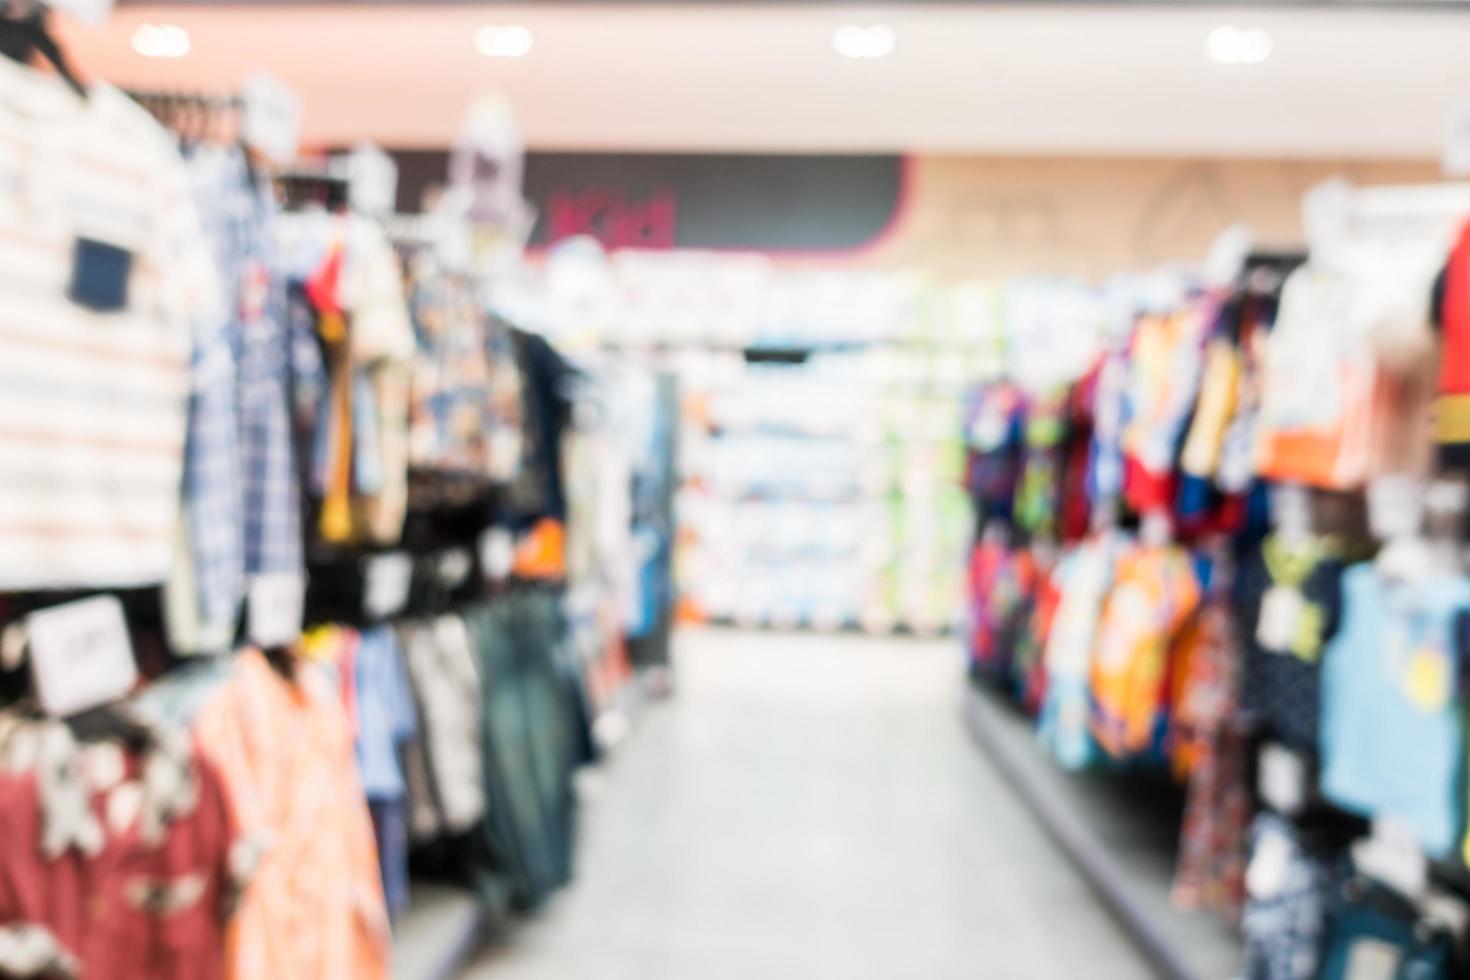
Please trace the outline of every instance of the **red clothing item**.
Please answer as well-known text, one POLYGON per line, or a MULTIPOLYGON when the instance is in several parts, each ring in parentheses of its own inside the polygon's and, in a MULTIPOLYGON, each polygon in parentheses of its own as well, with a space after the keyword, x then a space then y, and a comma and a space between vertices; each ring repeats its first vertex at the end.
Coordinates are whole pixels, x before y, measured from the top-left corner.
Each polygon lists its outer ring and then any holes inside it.
POLYGON ((43 812, 35 774, 0 774, 0 902, 0 926, 26 924, 43 927, 81 963, 80 980, 215 980, 223 976, 226 906, 229 884, 229 854, 235 837, 220 781, 209 766, 196 762, 197 803, 191 812, 173 819, 158 847, 143 841, 137 817, 120 833, 108 820, 108 793, 93 793, 92 804, 105 830, 105 843, 94 857, 73 846, 49 862, 41 852, 43 812))
POLYGON ((1442 348, 1439 383, 1440 397, 1436 406, 1436 437, 1441 444, 1461 445, 1470 442, 1470 221, 1462 227, 1445 269, 1442 315, 1442 348))

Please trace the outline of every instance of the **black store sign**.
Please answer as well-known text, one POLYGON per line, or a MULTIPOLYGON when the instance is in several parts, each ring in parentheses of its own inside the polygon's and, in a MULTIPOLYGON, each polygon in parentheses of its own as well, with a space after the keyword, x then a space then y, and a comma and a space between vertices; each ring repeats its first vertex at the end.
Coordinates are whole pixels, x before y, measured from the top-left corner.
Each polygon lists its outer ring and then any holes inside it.
MULTIPOLYGON (((545 246, 574 235, 591 235, 610 248, 704 248, 765 251, 822 251, 855 249, 871 243, 886 230, 901 206, 903 163, 899 156, 697 154, 567 153, 532 152, 526 157, 524 194, 538 213, 531 245, 545 246)), ((447 153, 425 151, 393 152, 399 167, 399 209, 416 211, 425 189, 445 181, 447 153)))

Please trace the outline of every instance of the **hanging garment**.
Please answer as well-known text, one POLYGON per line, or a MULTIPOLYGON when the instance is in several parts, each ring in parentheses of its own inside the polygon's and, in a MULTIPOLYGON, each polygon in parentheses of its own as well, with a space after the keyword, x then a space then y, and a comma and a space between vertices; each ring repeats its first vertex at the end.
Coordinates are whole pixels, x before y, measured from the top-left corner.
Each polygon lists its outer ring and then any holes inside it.
POLYGON ((971 622, 971 660, 974 667, 991 677, 1010 680, 1016 643, 1029 618, 1038 572, 1036 560, 1028 548, 1013 546, 997 538, 977 543, 970 558, 971 622))
POLYGON ((1333 913, 1319 980, 1352 980, 1365 976, 1383 977, 1387 980, 1435 980, 1457 976, 1454 936, 1446 929, 1423 920, 1414 905, 1386 888, 1365 884, 1362 891, 1333 913))
POLYGON ((362 633, 354 660, 357 714, 356 754, 373 819, 386 902, 390 915, 396 917, 408 907, 406 785, 400 761, 403 750, 417 735, 417 715, 401 649, 394 631, 384 625, 362 633))
POLYGON ((1061 557, 1055 575, 1060 596, 1044 653, 1047 685, 1039 720, 1039 737, 1056 761, 1066 769, 1083 769, 1097 757, 1097 747, 1090 729, 1092 651, 1103 603, 1111 584, 1115 556, 1121 543, 1113 535, 1102 535, 1086 541, 1061 557))
POLYGON ((218 325, 219 293, 183 167, 170 138, 147 113, 117 90, 101 85, 79 98, 63 80, 0 58, 0 240, 0 257, 6 300, 0 313, 0 536, 0 590, 154 586, 166 580, 177 535, 194 335, 218 325))
POLYGON ((1414 583, 1382 577, 1371 562, 1350 567, 1343 575, 1343 619, 1341 628, 1326 649, 1322 663, 1321 792, 1335 804, 1365 816, 1394 817, 1412 826, 1428 856, 1446 857, 1457 844, 1464 823, 1465 801, 1461 787, 1465 769, 1463 704, 1459 692, 1464 639, 1460 619, 1470 606, 1470 581, 1433 576, 1414 583))
POLYGON ((1171 314, 1148 314, 1140 317, 1128 350, 1125 417, 1121 442, 1125 463, 1124 496, 1130 507, 1141 513, 1168 509, 1173 501, 1173 477, 1179 444, 1199 390, 1204 340, 1216 316, 1217 302, 1214 298, 1201 298, 1171 314))
POLYGON ((432 832, 462 833, 476 825, 485 814, 484 763, 480 732, 481 716, 481 670, 464 618, 446 614, 428 623, 416 622, 399 624, 398 633, 418 702, 426 778, 435 818, 421 817, 419 825, 432 832))
POLYGON ((1331 875, 1319 859, 1305 850, 1294 826, 1271 813, 1258 814, 1250 830, 1252 863, 1260 859, 1263 852, 1271 852, 1269 874, 1253 874, 1242 921, 1246 951, 1245 976, 1251 980, 1317 980, 1327 909, 1331 893, 1331 875))
POLYGON ((1257 474, 1263 478, 1330 489, 1359 489, 1369 477, 1376 402, 1379 397, 1379 372, 1355 311, 1361 291, 1356 276, 1305 266, 1292 273, 1283 287, 1278 318, 1267 340, 1256 461, 1257 474))
POLYGON ((1470 394, 1470 221, 1461 230, 1444 269, 1440 320, 1442 345, 1439 380, 1439 396, 1435 406, 1435 433, 1446 465, 1461 466, 1470 461, 1470 394))
POLYGON ((1249 730, 1238 720, 1240 647, 1234 614, 1225 588, 1215 582, 1192 628, 1194 638, 1179 669, 1178 691, 1172 705, 1168 746, 1175 770, 1187 780, 1187 793, 1172 900, 1180 909, 1211 909, 1233 925, 1239 920, 1244 900, 1246 854, 1253 799, 1249 780, 1251 740, 1249 730))
POLYGON ((106 742, 78 746, 62 722, 0 719, 0 831, 7 845, 0 849, 0 972, 8 976, 50 975, 7 960, 19 950, 4 941, 20 930, 43 934, 75 975, 133 980, 216 980, 224 975, 226 918, 238 884, 230 869, 236 837, 220 780, 211 766, 193 755, 184 736, 150 725, 152 745, 140 754, 106 742))
POLYGON ((225 975, 228 980, 273 980, 284 976, 316 980, 361 980, 388 976, 390 938, 372 824, 357 769, 351 731, 339 697, 309 665, 298 665, 294 683, 278 673, 258 650, 247 649, 236 658, 235 676, 200 711, 195 735, 202 752, 219 770, 240 833, 265 847, 260 864, 230 924, 225 975))
POLYGON ((241 334, 238 319, 246 315, 246 303, 260 301, 245 294, 245 278, 253 263, 251 224, 264 205, 260 191, 250 180, 241 149, 197 148, 187 160, 193 195, 213 254, 222 300, 218 318, 197 330, 191 363, 192 378, 183 488, 188 552, 185 558, 191 587, 170 606, 171 646, 181 652, 222 652, 230 644, 244 591, 244 524, 236 358, 241 334))
POLYGON ((1104 602, 1092 660, 1093 731, 1100 745, 1112 756, 1123 759, 1146 751, 1155 741, 1164 714, 1170 654, 1181 631, 1200 605, 1201 589, 1190 554, 1175 546, 1138 546, 1118 558, 1110 591, 1104 602))
POLYGON ((1196 733, 1193 742, 1197 750, 1189 777, 1185 810, 1180 831, 1179 858, 1171 894, 1174 905, 1184 910, 1211 909, 1232 926, 1240 920, 1245 900, 1247 843, 1253 805, 1249 776, 1251 739, 1243 727, 1225 722, 1205 734, 1196 733))
POLYGON ((491 850, 513 881, 512 898, 517 907, 534 908, 571 877, 575 807, 572 777, 579 760, 575 712, 555 661, 564 630, 556 596, 548 592, 530 592, 503 597, 470 615, 484 683, 482 710, 484 785, 488 800, 485 829, 491 850))
POLYGON ((1244 641, 1243 707, 1252 715, 1261 733, 1298 751, 1315 753, 1318 745, 1321 665, 1322 651, 1338 627, 1341 609, 1340 589, 1343 564, 1328 553, 1325 542, 1311 538, 1295 549, 1277 536, 1271 536, 1244 563, 1238 579, 1238 614, 1244 641))
POLYGON ((1007 382, 995 382, 974 388, 967 399, 964 422, 968 464, 967 484, 978 515, 983 520, 1011 518, 1021 473, 1024 438, 1025 400, 1019 388, 1007 382))

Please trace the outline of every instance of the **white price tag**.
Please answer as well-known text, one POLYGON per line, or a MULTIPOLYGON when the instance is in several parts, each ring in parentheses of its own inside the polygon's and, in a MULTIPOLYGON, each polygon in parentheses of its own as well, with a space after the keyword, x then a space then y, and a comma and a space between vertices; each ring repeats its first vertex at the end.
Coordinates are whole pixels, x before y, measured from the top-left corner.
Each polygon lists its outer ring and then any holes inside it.
POLYGON ((251 580, 248 597, 248 634, 251 642, 262 647, 283 647, 293 643, 301 636, 304 607, 305 582, 302 576, 289 573, 275 573, 256 576, 251 580))
POLYGON ((46 5, 52 8, 63 12, 90 26, 97 27, 104 25, 107 21, 113 5, 113 0, 46 0, 46 5))
POLYGON ((1306 802, 1307 782, 1305 762, 1299 754, 1279 744, 1267 743, 1261 749, 1258 771, 1258 788, 1264 802, 1278 813, 1289 816, 1299 813, 1304 807, 1306 802))
POLYGON ((1442 159, 1442 167, 1445 175, 1459 177, 1470 175, 1470 103, 1462 103, 1451 111, 1446 121, 1446 133, 1442 159))
POLYGON ((436 570, 440 584, 447 588, 455 588, 462 584, 473 568, 472 555, 466 549, 452 549, 440 555, 436 570))
POLYGON ((514 561, 514 541, 509 531, 503 528, 487 528, 481 535, 479 541, 479 554, 482 573, 486 578, 496 580, 509 577, 514 561))
POLYGON ((381 216, 390 214, 395 211, 398 179, 398 170, 392 159, 379 148, 371 144, 363 143, 354 148, 348 158, 348 197, 353 210, 371 216, 381 216))
POLYGON ((408 601, 412 576, 412 561, 406 553, 395 552, 375 556, 369 560, 365 573, 364 610, 370 617, 382 619, 395 615, 405 607, 408 601))
POLYGON ((1268 652, 1285 654, 1293 652, 1300 631, 1305 604, 1304 596, 1299 589, 1280 585, 1269 588, 1263 598, 1256 634, 1257 643, 1268 652))
POLYGON ((1412 827, 1393 817, 1374 818, 1371 836, 1354 844, 1352 851, 1353 862, 1359 872, 1396 890, 1411 900, 1417 900, 1424 895, 1428 885, 1428 863, 1412 827))
POLYGON ((1374 477, 1368 488, 1369 527, 1374 536, 1382 541, 1417 534, 1421 526, 1424 498, 1418 481, 1414 477, 1398 474, 1390 474, 1374 477))
POLYGON ((1348 954, 1343 980, 1394 980, 1401 975, 1399 971, 1403 953, 1400 948, 1392 943, 1372 938, 1359 938, 1353 942, 1348 954))
POLYGON ((128 694, 136 683, 138 674, 121 604, 115 596, 99 596, 35 612, 26 618, 32 673, 41 707, 51 716, 66 716, 114 701, 128 694))
POLYGON ((242 139, 247 145, 256 150, 277 166, 283 166, 295 160, 299 145, 302 109, 299 97, 285 84, 265 73, 257 73, 248 79, 244 88, 244 111, 242 123, 242 139))

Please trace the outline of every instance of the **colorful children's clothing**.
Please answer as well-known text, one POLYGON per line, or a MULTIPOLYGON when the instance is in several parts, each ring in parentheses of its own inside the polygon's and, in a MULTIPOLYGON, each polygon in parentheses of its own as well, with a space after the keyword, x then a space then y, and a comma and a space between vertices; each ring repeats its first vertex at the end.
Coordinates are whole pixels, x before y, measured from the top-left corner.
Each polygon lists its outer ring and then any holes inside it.
POLYGON ((1340 631, 1327 648, 1322 665, 1321 789, 1329 801, 1366 816, 1392 816, 1412 826, 1427 854, 1442 859, 1457 845, 1466 807, 1462 788, 1465 768, 1463 706, 1458 687, 1465 652, 1457 621, 1470 604, 1470 580, 1439 577, 1410 583, 1384 578, 1370 562, 1350 567, 1343 576, 1344 620, 1340 631))
POLYGON ((1090 728, 1091 655, 1103 602, 1111 583, 1114 558, 1121 543, 1109 534, 1086 541, 1063 555, 1053 575, 1059 598, 1042 658, 1048 680, 1039 718, 1039 734, 1043 744, 1061 766, 1070 769, 1082 769, 1095 759, 1097 750, 1090 728))
POLYGON ((1305 266, 1292 274, 1283 288, 1279 316, 1267 342, 1256 472, 1263 478, 1332 489, 1352 489, 1362 486, 1368 476, 1378 374, 1371 348, 1353 325, 1359 318, 1354 315, 1359 292, 1356 277, 1305 266))
POLYGON ((1304 848, 1294 825, 1272 814, 1259 814, 1251 828, 1251 851, 1253 868, 1242 923, 1246 949, 1245 976, 1253 980, 1315 980, 1320 960, 1331 877, 1327 868, 1304 848), (1274 865, 1263 873, 1256 861, 1274 865))
POLYGON ((983 541, 975 547, 971 559, 971 589, 973 616, 971 639, 971 655, 974 666, 992 677, 1005 678, 1010 677, 1019 631, 1026 625, 1038 574, 1036 561, 1029 549, 1013 547, 999 540, 983 541))
POLYGON ((1310 539, 1294 546, 1273 535, 1243 563, 1238 582, 1238 608, 1244 652, 1243 706, 1249 711, 1263 734, 1292 748, 1308 752, 1317 751, 1322 650, 1337 628, 1341 608, 1340 585, 1343 567, 1320 540, 1310 539))
POLYGON ((1182 434, 1195 405, 1204 338, 1215 317, 1216 304, 1205 300, 1168 315, 1145 315, 1139 319, 1131 344, 1127 388, 1127 421, 1123 431, 1123 449, 1126 459, 1125 496, 1129 505, 1139 512, 1167 509, 1173 501, 1172 476, 1182 434))
POLYGON ((965 425, 968 463, 968 485, 978 514, 985 518, 1010 518, 1021 472, 1025 422, 1024 397, 1018 387, 1005 381, 981 386, 972 391, 966 409, 965 425))
POLYGON ((1175 546, 1138 546, 1118 558, 1113 585, 1104 603, 1092 664, 1093 730, 1101 746, 1115 757, 1127 757, 1146 751, 1154 741, 1163 712, 1170 651, 1183 628, 1200 604, 1201 590, 1189 553, 1175 546))

